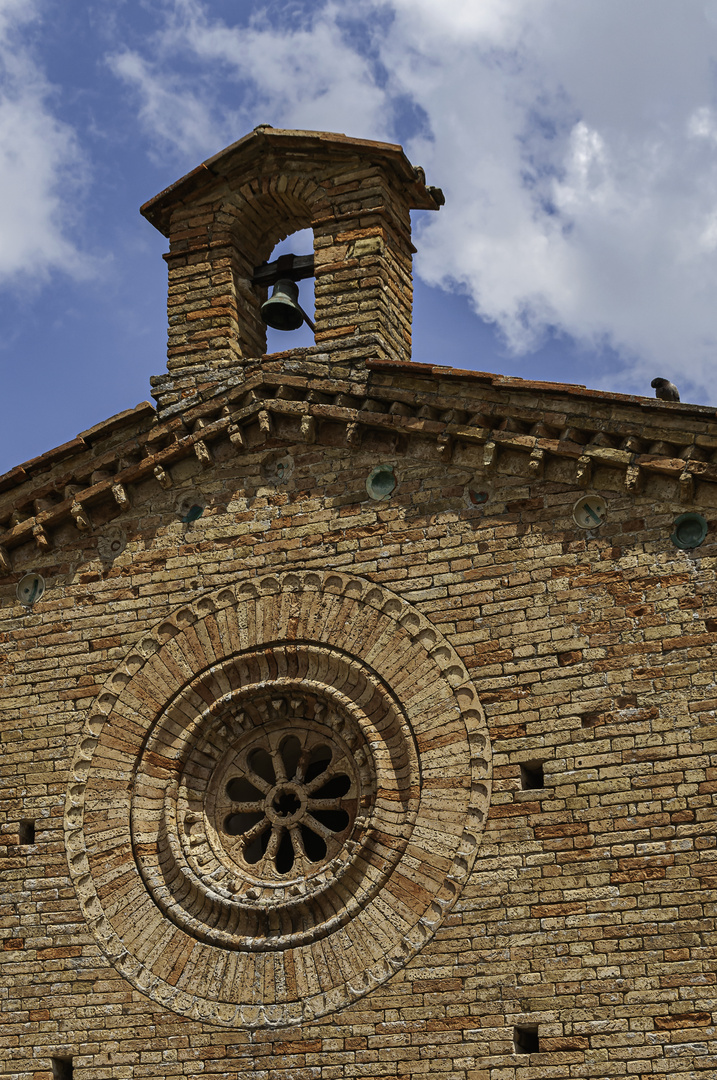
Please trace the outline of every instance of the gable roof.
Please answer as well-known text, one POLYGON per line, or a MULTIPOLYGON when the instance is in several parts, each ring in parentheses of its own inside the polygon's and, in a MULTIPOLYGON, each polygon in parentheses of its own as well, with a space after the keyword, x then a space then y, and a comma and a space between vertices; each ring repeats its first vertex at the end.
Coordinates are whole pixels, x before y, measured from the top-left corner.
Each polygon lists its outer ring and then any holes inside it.
POLYGON ((376 141, 351 138, 343 134, 312 131, 275 129, 268 125, 260 125, 251 132, 205 161, 141 206, 140 213, 168 238, 171 215, 176 206, 186 203, 235 174, 256 171, 256 159, 271 151, 301 158, 304 165, 329 154, 332 158, 360 156, 364 160, 380 161, 396 175, 409 195, 411 208, 434 210, 443 202, 443 196, 439 189, 426 186, 423 170, 412 166, 400 145, 376 141))

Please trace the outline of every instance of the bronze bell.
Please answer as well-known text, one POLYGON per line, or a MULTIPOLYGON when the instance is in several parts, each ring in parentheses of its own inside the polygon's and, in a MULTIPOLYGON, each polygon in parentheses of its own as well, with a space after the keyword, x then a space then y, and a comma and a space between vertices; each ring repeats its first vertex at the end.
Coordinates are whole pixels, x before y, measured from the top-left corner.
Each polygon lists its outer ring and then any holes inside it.
POLYGON ((306 317, 298 302, 299 289, 297 283, 287 278, 282 278, 276 281, 271 296, 261 306, 260 311, 263 321, 269 326, 276 330, 289 331, 298 329, 303 323, 306 317))

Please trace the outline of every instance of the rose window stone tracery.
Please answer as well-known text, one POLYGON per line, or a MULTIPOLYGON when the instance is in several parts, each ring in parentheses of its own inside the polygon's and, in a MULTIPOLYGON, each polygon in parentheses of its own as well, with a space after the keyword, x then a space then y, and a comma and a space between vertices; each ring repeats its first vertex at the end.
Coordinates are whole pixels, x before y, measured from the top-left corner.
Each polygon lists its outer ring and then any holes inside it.
POLYGON ((416 808, 417 753, 412 734, 389 692, 352 658, 318 647, 276 645, 271 649, 272 664, 284 674, 266 681, 266 650, 245 652, 197 680, 158 717, 138 759, 132 798, 131 826, 137 863, 149 893, 168 918, 201 939, 226 948, 255 951, 292 948, 321 937, 351 919, 372 900, 406 848, 416 808), (192 698, 210 699, 219 675, 236 688, 204 705, 192 723, 179 726, 192 698), (329 669, 340 686, 351 686, 352 696, 320 680, 329 669))
MULTIPOLYGON (((216 837, 241 871, 263 882, 310 879, 320 868, 337 856, 352 833, 360 806, 368 810, 371 800, 371 779, 366 768, 367 754, 362 746, 356 753, 336 731, 300 714, 306 711, 304 700, 272 701, 273 711, 288 711, 291 715, 250 730, 220 767, 211 784, 210 812, 216 837)), ((351 734, 351 741, 356 744, 360 737, 351 734)))

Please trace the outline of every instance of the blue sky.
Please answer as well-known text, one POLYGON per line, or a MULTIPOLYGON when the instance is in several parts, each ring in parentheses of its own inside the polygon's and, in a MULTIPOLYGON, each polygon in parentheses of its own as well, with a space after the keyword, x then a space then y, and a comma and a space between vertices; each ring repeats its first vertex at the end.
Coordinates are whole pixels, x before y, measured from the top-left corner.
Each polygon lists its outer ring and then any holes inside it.
POLYGON ((138 206, 202 160, 260 123, 327 130, 400 142, 448 199, 440 214, 415 214, 414 359, 649 395, 651 377, 663 375, 678 383, 684 400, 717 404, 717 8, 715 0, 499 0, 272 0, 261 5, 221 0, 0 0, 0 353, 7 406, 0 436, 0 472, 62 442, 101 419, 149 397, 149 376, 164 371, 166 339, 164 239, 138 215, 138 206))

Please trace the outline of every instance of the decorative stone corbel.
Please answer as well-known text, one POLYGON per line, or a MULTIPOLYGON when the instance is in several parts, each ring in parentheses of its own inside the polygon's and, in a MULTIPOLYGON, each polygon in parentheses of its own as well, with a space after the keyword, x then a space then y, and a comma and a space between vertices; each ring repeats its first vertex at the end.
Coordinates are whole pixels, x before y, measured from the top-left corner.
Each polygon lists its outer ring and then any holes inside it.
POLYGON ((578 486, 582 488, 589 488, 592 478, 592 461, 590 457, 586 455, 582 455, 577 462, 577 473, 576 478, 578 486))
POLYGON ((483 467, 487 470, 492 470, 495 466, 497 462, 498 451, 496 443, 492 440, 485 443, 483 453, 483 467))
POLYGON ((272 420, 268 410, 261 410, 258 414, 259 429, 264 438, 268 438, 272 433, 272 420))
POLYGON ((541 479, 544 473, 545 457, 545 453, 542 449, 536 448, 531 452, 528 465, 528 471, 531 479, 541 479))
POLYGON ((130 499, 126 488, 121 483, 116 483, 112 485, 111 490, 113 497, 118 505, 123 511, 130 507, 130 499))
POLYGON ((438 455, 442 462, 448 463, 452 460, 454 445, 453 438, 445 433, 438 435, 436 445, 438 455))
POLYGON ((12 563, 10 555, 6 548, 0 544, 0 571, 4 573, 12 573, 12 563))
POLYGON ((313 444, 316 439, 316 426, 315 417, 308 415, 304 415, 302 418, 300 428, 300 437, 307 443, 313 444))
POLYGON ((346 434, 346 441, 349 446, 356 446, 360 445, 362 436, 362 426, 357 422, 353 422, 347 425, 346 434))
POLYGON ((625 487, 628 492, 632 494, 636 494, 640 492, 642 485, 642 471, 639 465, 632 464, 627 467, 625 478, 625 487))
POLYGON ((70 512, 75 522, 76 527, 82 531, 89 530, 91 527, 91 523, 88 515, 81 503, 74 501, 70 508, 70 512))
POLYGON ((51 541, 49 536, 41 524, 36 524, 32 529, 32 533, 38 547, 42 551, 48 551, 51 547, 51 541))
POLYGON ((237 450, 241 450, 245 449, 246 445, 242 430, 237 424, 233 424, 228 430, 229 439, 233 447, 237 450))
POLYGON ((692 503, 694 496, 695 481, 693 473, 686 468, 679 476, 679 496, 681 504, 687 504, 692 503))
POLYGON ((204 440, 200 439, 194 443, 194 452, 202 467, 207 468, 213 464, 213 459, 207 443, 204 440))
POLYGON ((161 465, 156 465, 153 470, 153 474, 163 489, 168 489, 172 487, 172 482, 171 475, 163 469, 161 465))

